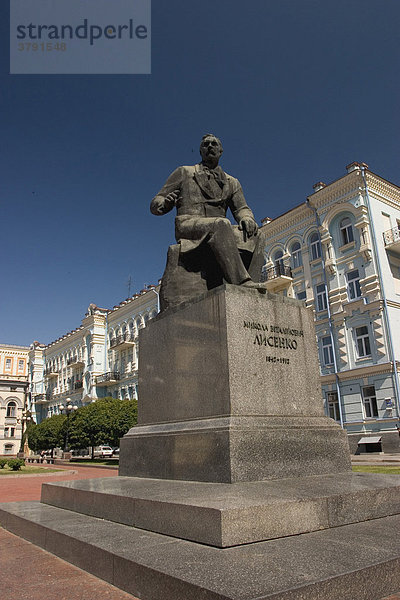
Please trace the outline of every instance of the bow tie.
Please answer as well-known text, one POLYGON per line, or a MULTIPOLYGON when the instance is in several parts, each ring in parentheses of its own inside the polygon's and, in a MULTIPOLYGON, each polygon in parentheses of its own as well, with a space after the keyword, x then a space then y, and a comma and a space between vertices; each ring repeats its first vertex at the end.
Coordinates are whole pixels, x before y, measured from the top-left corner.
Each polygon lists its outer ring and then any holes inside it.
POLYGON ((202 165, 203 170, 205 174, 207 174, 209 180, 212 176, 221 188, 222 188, 225 182, 225 177, 221 168, 221 167, 217 166, 215 169, 211 169, 208 167, 204 165, 202 165))

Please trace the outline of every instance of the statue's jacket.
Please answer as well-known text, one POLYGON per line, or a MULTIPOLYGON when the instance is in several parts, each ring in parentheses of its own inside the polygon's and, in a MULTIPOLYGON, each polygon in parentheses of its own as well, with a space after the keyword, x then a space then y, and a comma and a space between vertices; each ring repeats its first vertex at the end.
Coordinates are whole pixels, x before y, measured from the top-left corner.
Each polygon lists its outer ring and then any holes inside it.
POLYGON ((207 225, 211 230, 211 224, 215 218, 225 218, 229 207, 235 220, 239 223, 242 218, 248 217, 255 218, 245 200, 241 185, 237 179, 224 172, 221 167, 217 167, 220 183, 218 184, 210 177, 209 171, 203 168, 202 163, 192 166, 180 166, 170 175, 162 188, 152 201, 151 206, 151 212, 156 215, 166 214, 176 205, 177 212, 175 223, 175 236, 181 247, 181 251, 186 252, 198 246, 208 236, 207 225), (170 193, 175 193, 178 198, 174 201, 166 199, 170 193))

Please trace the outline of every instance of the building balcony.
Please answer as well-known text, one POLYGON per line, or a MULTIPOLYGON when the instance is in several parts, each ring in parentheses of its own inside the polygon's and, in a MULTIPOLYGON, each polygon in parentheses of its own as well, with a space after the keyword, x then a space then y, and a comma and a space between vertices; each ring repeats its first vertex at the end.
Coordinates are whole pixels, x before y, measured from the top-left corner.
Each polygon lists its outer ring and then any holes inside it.
POLYGON ((33 399, 36 404, 42 404, 50 401, 52 396, 51 394, 52 393, 48 391, 45 393, 33 394, 33 399))
POLYGON ((78 368, 79 367, 84 366, 84 362, 81 357, 77 356, 73 356, 67 360, 67 365, 69 366, 78 368))
POLYGON ((76 390, 83 388, 83 381, 76 381, 73 385, 73 389, 76 390))
POLYGON ((96 377, 96 386, 103 387, 114 384, 118 381, 120 380, 120 373, 118 372, 109 372, 103 374, 96 377))
POLYGON ((398 226, 383 233, 385 248, 386 249, 400 254, 400 227, 398 226))
POLYGON ((274 293, 278 293, 287 290, 291 287, 293 279, 292 272, 291 268, 287 266, 279 264, 269 268, 262 272, 262 281, 266 283, 267 291, 274 293))
POLYGON ((135 339, 133 334, 128 332, 124 334, 123 334, 111 339, 110 343, 110 347, 113 349, 117 348, 121 349, 134 346, 135 344, 135 339))
POLYGON ((50 379, 50 378, 54 378, 58 377, 58 372, 53 370, 54 369, 46 369, 44 372, 44 376, 50 379))

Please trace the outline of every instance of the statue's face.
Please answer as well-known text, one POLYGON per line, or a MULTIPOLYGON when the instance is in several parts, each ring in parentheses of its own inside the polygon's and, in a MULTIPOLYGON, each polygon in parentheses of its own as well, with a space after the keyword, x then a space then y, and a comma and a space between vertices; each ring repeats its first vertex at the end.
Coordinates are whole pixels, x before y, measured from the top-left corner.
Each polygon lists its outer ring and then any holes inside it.
POLYGON ((212 136, 210 136, 201 141, 200 152, 203 161, 207 161, 207 159, 219 160, 220 156, 221 156, 223 151, 220 143, 218 139, 212 136))

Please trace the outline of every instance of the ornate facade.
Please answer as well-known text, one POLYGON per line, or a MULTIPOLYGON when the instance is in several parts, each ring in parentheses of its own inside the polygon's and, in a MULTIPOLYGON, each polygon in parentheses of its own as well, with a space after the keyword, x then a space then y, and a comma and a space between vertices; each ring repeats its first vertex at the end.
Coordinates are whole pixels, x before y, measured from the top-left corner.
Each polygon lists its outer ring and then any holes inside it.
POLYGON ((27 382, 27 367, 29 347, 4 344, 0 344, 0 456, 9 457, 16 456, 20 448, 22 432, 23 414, 25 406, 27 382))
POLYGON ((305 202, 273 220, 264 219, 262 228, 267 234, 265 277, 269 291, 285 294, 305 301, 314 311, 321 372, 321 380, 326 412, 347 429, 352 452, 374 451, 399 452, 400 381, 400 188, 371 172, 365 164, 353 163, 347 167, 347 174, 329 185, 319 182, 314 187, 314 192, 305 202))
POLYGON ((58 413, 60 405, 65 404, 67 399, 78 407, 108 396, 131 399, 137 398, 138 331, 158 313, 158 287, 151 286, 117 305, 112 310, 99 308, 95 304, 90 304, 81 326, 46 346, 34 341, 29 352, 29 386, 30 408, 36 422, 58 413))

